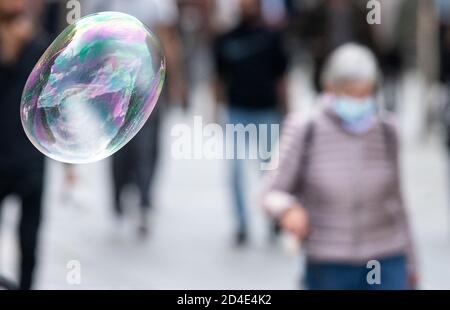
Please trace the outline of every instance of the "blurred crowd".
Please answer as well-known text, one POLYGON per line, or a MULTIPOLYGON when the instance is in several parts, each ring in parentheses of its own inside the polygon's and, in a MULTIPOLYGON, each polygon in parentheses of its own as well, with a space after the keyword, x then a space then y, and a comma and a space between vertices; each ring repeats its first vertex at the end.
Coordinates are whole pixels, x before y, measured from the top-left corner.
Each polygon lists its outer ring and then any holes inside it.
MULTIPOLYGON (((158 106, 141 132, 112 158, 112 175, 114 186, 112 213, 120 220, 127 204, 122 194, 126 185, 133 184, 138 188, 141 210, 137 232, 144 239, 149 232, 148 216, 154 206, 153 191, 160 150, 160 128, 168 110, 180 107, 187 113, 192 109, 192 91, 197 85, 207 83, 214 94, 216 121, 231 124, 282 124, 278 169, 260 175, 263 184, 262 205, 270 220, 271 240, 277 240, 280 231, 285 231, 302 243, 306 256, 305 286, 312 289, 370 289, 364 273, 368 260, 379 260, 385 269, 383 283, 376 288, 407 289, 416 287, 419 275, 402 192, 398 158, 399 144, 395 118, 399 104, 399 84, 405 72, 417 71, 430 92, 423 98, 423 134, 435 127, 441 128, 450 148, 450 0, 378 0, 381 24, 369 24, 367 0, 79 0, 82 15, 103 11, 121 11, 135 16, 150 27, 161 40, 168 66, 168 80, 158 106), (296 67, 308 73, 318 112, 309 122, 296 117, 295 103, 289 101, 289 75, 296 67), (439 89, 437 97, 430 93, 439 89)), ((34 272, 39 256, 39 237, 44 184, 44 158, 28 141, 21 126, 19 108, 23 87, 30 72, 45 49, 67 25, 67 0, 0 0, 0 196, 0 203, 6 196, 15 195, 22 200, 18 233, 20 253, 18 285, 21 289, 32 289, 34 272)), ((235 223, 232 231, 237 247, 250 243, 244 171, 247 163, 244 159, 229 160, 229 186, 235 223)), ((66 165, 67 187, 77 180, 72 166, 66 165)), ((14 287, 14 283, 2 278, 0 268, 0 281, 4 287, 14 287)))

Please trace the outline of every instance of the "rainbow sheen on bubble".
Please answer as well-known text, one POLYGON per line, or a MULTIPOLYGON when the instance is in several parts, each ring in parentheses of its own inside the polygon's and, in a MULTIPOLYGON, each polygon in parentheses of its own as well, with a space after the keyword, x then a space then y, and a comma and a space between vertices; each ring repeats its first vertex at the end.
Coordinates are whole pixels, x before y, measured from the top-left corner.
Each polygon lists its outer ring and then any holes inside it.
POLYGON ((28 137, 37 149, 50 158, 67 163, 90 163, 106 158, 117 151, 133 138, 144 125, 156 104, 165 79, 165 60, 158 39, 144 24, 134 17, 123 13, 113 12, 103 12, 84 17, 74 24, 67 27, 53 42, 35 66, 28 79, 22 96, 21 111, 22 124, 28 137))

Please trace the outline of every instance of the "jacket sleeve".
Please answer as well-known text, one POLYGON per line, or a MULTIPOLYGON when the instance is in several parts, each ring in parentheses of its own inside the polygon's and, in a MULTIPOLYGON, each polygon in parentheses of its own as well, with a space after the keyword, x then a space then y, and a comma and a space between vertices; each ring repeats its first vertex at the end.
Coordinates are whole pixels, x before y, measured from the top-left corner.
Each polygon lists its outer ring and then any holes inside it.
POLYGON ((276 148, 272 160, 272 166, 274 169, 269 172, 264 179, 261 198, 261 205, 269 214, 276 218, 280 217, 286 210, 299 201, 296 192, 295 185, 300 174, 303 143, 303 139, 305 124, 297 115, 292 115, 287 117, 281 133, 282 133, 278 148, 276 148))

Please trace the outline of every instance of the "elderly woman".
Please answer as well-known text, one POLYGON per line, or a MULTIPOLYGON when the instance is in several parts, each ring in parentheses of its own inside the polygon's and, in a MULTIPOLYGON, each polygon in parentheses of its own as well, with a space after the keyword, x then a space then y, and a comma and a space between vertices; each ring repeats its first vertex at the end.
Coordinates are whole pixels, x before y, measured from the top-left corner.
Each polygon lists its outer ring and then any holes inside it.
POLYGON ((355 44, 346 44, 337 49, 331 56, 322 76, 322 82, 327 93, 323 108, 313 119, 303 122, 292 116, 286 122, 281 141, 277 168, 268 175, 263 197, 263 205, 280 223, 284 230, 302 240, 306 256, 306 286, 311 289, 409 289, 415 280, 415 271, 411 238, 401 192, 398 158, 398 143, 396 131, 392 123, 381 118, 377 111, 375 96, 378 73, 375 57, 369 49, 355 44))

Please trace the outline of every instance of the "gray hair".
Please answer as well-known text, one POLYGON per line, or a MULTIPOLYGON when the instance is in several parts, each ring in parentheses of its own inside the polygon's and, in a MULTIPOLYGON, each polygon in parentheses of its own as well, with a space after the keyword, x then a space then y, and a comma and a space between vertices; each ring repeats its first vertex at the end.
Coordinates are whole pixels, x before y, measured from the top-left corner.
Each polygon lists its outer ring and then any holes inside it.
POLYGON ((378 64, 374 54, 368 47, 353 43, 348 43, 339 47, 332 53, 327 62, 322 73, 321 82, 324 85, 336 85, 342 82, 353 81, 365 81, 377 83, 379 77, 378 64))

